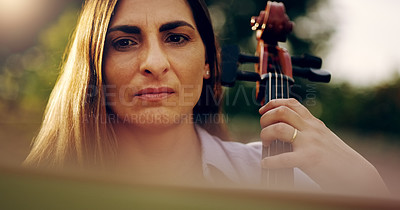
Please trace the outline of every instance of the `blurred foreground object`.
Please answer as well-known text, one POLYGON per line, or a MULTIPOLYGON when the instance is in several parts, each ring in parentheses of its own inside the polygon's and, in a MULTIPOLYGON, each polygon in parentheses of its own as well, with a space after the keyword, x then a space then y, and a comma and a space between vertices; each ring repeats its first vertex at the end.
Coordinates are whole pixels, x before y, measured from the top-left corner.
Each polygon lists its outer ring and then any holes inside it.
POLYGON ((389 198, 350 197, 324 194, 312 194, 301 192, 263 191, 264 190, 214 188, 182 186, 162 186, 133 183, 90 177, 38 172, 29 170, 0 168, 0 209, 28 209, 32 210, 39 209, 123 209, 247 209, 344 209, 400 209, 400 200, 389 198))

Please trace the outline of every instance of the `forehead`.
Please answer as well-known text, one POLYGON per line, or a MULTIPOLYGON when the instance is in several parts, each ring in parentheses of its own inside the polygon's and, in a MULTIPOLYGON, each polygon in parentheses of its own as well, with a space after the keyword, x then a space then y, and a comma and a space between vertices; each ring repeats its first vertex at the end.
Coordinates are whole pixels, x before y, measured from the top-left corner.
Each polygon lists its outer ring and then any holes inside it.
POLYGON ((118 2, 116 10, 110 26, 119 25, 144 25, 149 26, 152 24, 161 24, 166 22, 179 20, 183 20, 192 24, 195 25, 192 12, 189 5, 186 0, 120 0, 118 2))

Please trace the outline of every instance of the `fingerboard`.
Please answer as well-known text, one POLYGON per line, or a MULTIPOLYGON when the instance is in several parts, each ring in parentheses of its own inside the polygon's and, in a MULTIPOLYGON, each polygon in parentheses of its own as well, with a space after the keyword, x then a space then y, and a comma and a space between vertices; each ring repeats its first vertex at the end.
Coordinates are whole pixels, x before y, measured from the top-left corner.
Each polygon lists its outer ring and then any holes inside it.
MULTIPOLYGON (((265 91, 265 104, 274 99, 280 99, 289 98, 290 94, 290 87, 294 83, 293 79, 285 75, 274 72, 274 73, 269 72, 263 76, 261 83, 265 85, 263 88, 265 91)), ((285 189, 292 188, 294 184, 294 175, 293 168, 285 168, 281 169, 262 169, 262 183, 266 188, 271 189, 285 189)), ((292 145, 289 143, 281 141, 277 139, 271 143, 268 147, 263 147, 262 154, 262 158, 268 157, 276 155, 283 153, 292 151, 292 145)))

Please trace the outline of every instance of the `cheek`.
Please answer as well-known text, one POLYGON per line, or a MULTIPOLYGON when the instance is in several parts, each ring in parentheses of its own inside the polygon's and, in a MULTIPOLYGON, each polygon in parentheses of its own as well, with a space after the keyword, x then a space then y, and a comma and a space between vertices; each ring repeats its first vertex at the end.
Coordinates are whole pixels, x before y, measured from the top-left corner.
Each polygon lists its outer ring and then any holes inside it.
POLYGON ((104 60, 103 69, 104 81, 106 85, 117 85, 126 84, 133 75, 135 71, 134 70, 135 63, 134 60, 126 56, 119 56, 107 55, 104 60))
POLYGON ((193 106, 196 104, 199 99, 201 95, 203 84, 203 76, 202 69, 198 67, 202 65, 196 65, 197 68, 192 68, 195 67, 195 66, 190 65, 188 66, 193 67, 189 70, 184 72, 181 76, 181 85, 182 83, 181 96, 185 99, 182 101, 188 102, 193 106))
POLYGON ((109 55, 105 58, 103 66, 104 85, 104 89, 106 96, 107 103, 112 106, 121 103, 128 103, 129 101, 127 98, 132 91, 128 86, 133 75, 133 69, 128 67, 135 65, 130 62, 122 62, 127 60, 128 61, 133 59, 126 59, 115 57, 109 55))
POLYGON ((199 86, 200 90, 203 82, 204 71, 205 65, 205 60, 201 59, 188 58, 190 57, 188 56, 185 57, 180 59, 184 62, 180 62, 179 66, 175 71, 178 77, 181 82, 181 84, 192 86, 199 86))
POLYGON ((106 86, 112 85, 115 84, 114 81, 117 76, 117 74, 115 73, 119 72, 115 69, 115 65, 117 62, 109 55, 105 55, 104 60, 103 66, 103 70, 104 82, 106 86))
POLYGON ((183 69, 182 74, 183 74, 181 79, 182 83, 183 84, 188 87, 191 87, 191 91, 190 91, 193 97, 194 102, 197 103, 197 101, 200 97, 202 90, 205 65, 205 54, 204 47, 201 43, 196 49, 198 49, 191 52, 192 53, 187 53, 184 57, 186 58, 180 59, 185 62, 183 62, 185 67, 182 66, 183 69))
POLYGON ((192 84, 197 84, 202 83, 203 78, 204 74, 205 65, 206 65, 204 48, 203 45, 199 44, 199 46, 194 47, 193 46, 189 52, 187 52, 183 53, 178 56, 177 57, 176 55, 174 60, 179 67, 179 74, 184 78, 183 82, 191 80, 192 84))

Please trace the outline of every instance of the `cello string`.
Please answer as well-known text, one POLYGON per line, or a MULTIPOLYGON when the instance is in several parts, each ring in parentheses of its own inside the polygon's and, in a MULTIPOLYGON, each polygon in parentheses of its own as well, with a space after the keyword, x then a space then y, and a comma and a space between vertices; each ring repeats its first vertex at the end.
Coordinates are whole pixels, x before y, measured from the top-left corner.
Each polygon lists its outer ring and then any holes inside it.
MULTIPOLYGON (((270 79, 274 79, 274 85, 273 90, 275 93, 274 98, 272 99, 276 99, 278 96, 278 90, 277 83, 278 85, 277 78, 277 71, 278 71, 276 63, 276 57, 274 53, 271 53, 273 70, 274 72, 274 77, 270 79)), ((274 155, 277 155, 278 153, 278 140, 276 139, 273 144, 274 155)), ((278 182, 277 172, 275 169, 273 172, 273 179, 274 177, 273 182, 274 186, 276 186, 278 182)))
MULTIPOLYGON (((275 59, 276 64, 275 65, 277 68, 276 72, 279 72, 279 74, 275 76, 278 77, 279 75, 280 85, 277 85, 277 91, 280 91, 280 95, 276 95, 281 97, 277 97, 282 99, 286 96, 284 96, 284 92, 283 87, 284 89, 283 82, 283 77, 284 71, 283 73, 282 67, 280 64, 279 53, 279 49, 280 48, 276 47, 277 52, 276 57, 276 61, 275 59)), ((285 151, 285 146, 284 142, 280 141, 277 141, 277 154, 281 153, 285 151), (279 146, 278 145, 278 144, 281 145, 281 151, 278 151, 279 146)), ((278 78, 275 79, 278 80, 278 78)))
MULTIPOLYGON (((271 78, 272 80, 272 76, 271 72, 268 72, 268 78, 269 88, 268 101, 271 101, 272 97, 272 83, 271 78)), ((271 172, 269 168, 267 171, 268 183, 267 181, 268 186, 271 186, 272 183, 271 182, 272 177, 270 176, 273 175, 269 172, 271 172)), ((269 145, 268 148, 268 157, 271 156, 271 145, 269 145)))
MULTIPOLYGON (((287 88, 286 93, 286 97, 289 98, 290 98, 290 89, 289 82, 289 78, 287 78, 286 81, 286 86, 287 88)), ((289 144, 289 147, 288 149, 291 153, 292 149, 292 144, 289 144)))
MULTIPOLYGON (((279 65, 278 64, 280 75, 280 84, 281 98, 283 99, 285 98, 284 89, 284 85, 283 81, 284 77, 284 73, 282 67, 282 65, 279 65)), ((282 153, 286 151, 285 146, 286 146, 285 142, 281 141, 279 141, 279 143, 281 146, 281 151, 278 152, 282 153)), ((279 64, 280 64, 281 59, 280 61, 280 59, 278 60, 279 64)), ((279 59, 279 55, 277 55, 278 57, 279 59)), ((279 51, 278 52, 279 54, 279 51)))

